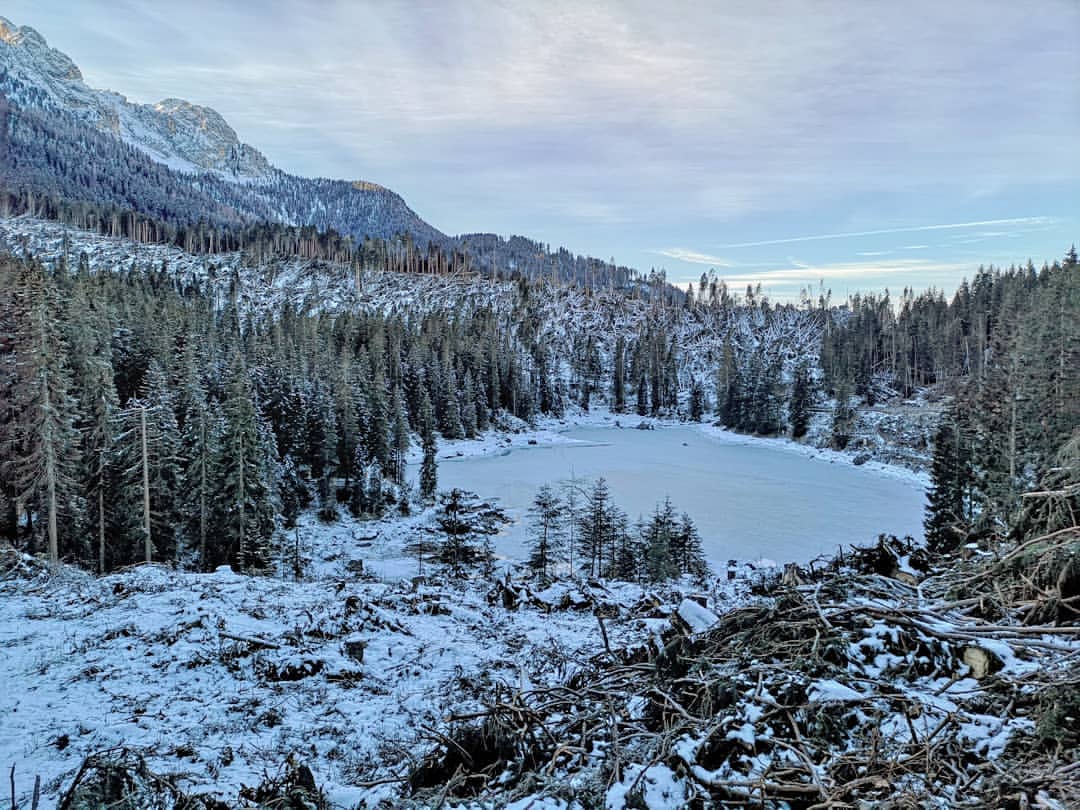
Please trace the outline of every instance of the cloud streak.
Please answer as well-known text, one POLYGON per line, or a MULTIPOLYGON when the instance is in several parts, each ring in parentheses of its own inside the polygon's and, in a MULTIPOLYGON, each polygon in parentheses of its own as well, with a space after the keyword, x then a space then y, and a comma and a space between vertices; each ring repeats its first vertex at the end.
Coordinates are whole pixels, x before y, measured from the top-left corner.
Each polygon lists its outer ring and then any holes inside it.
POLYGON ((645 0, 439 0, 268 0, 261 4, 195 0, 176 5, 127 0, 5 0, 5 17, 33 26, 80 65, 88 82, 149 102, 173 95, 218 109, 240 135, 283 169, 306 175, 372 180, 399 192, 419 214, 445 232, 519 234, 646 270, 660 256, 689 274, 704 267, 780 268, 789 253, 816 267, 917 242, 932 243, 918 254, 943 263, 974 254, 960 239, 1001 232, 1018 259, 1055 257, 1077 236, 1080 110, 1071 76, 1080 75, 1080 49, 1060 32, 1080 28, 1077 0, 1037 0, 1039 14, 1011 0, 909 0, 903 5, 839 0, 776 0, 769 4, 674 1, 665 15, 645 0), (1045 217, 1007 217, 1045 204, 1045 217), (921 232, 941 238, 888 238, 921 232))
MULTIPOLYGON (((1001 219, 895 228, 889 228, 810 235, 717 245, 718 249, 731 249, 768 246, 806 242, 857 238, 861 237, 908 233, 952 230, 978 227, 1010 225, 1019 226, 1038 226, 1055 224, 1058 219, 1048 216, 1032 216, 1001 219)), ((913 245, 904 249, 915 249, 913 245)))
POLYGON ((713 255, 682 248, 668 248, 653 251, 653 253, 684 262, 695 264, 707 265, 715 267, 733 267, 732 263, 726 259, 713 255))

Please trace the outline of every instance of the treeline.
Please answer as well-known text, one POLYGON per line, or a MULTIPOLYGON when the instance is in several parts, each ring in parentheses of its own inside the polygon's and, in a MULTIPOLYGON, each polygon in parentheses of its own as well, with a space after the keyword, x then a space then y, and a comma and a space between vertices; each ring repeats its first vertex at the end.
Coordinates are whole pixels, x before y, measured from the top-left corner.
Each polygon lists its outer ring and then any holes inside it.
POLYGON ((1080 268, 1074 248, 1063 259, 1037 272, 1032 268, 980 273, 970 289, 965 284, 942 314, 948 318, 925 349, 933 376, 956 375, 958 390, 936 434, 926 525, 927 541, 934 547, 947 551, 974 537, 1059 529, 1080 524, 1080 268))
POLYGON ((543 375, 532 357, 487 309, 466 315, 434 314, 412 320, 374 314, 310 315, 291 308, 258 316, 238 310, 236 292, 220 307, 196 279, 182 280, 163 269, 91 274, 85 261, 48 270, 35 261, 0 260, 0 532, 23 546, 105 571, 140 560, 174 561, 204 570, 226 562, 246 571, 270 566, 276 529, 291 525, 301 510, 313 505, 327 521, 346 508, 359 516, 375 516, 435 498, 435 438, 473 437, 507 414, 524 420, 562 400, 562 384, 543 375), (418 441, 425 455, 418 493, 410 492, 404 476, 406 451, 418 441))

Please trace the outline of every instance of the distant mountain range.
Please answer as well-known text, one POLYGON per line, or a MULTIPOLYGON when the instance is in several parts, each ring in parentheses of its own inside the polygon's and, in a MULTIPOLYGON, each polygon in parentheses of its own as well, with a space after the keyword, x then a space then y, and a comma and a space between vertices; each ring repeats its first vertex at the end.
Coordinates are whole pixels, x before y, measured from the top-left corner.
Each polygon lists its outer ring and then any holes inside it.
POLYGON ((137 104, 115 92, 90 88, 72 58, 50 46, 39 32, 0 17, 0 188, 47 197, 131 210, 178 226, 255 224, 268 222, 333 231, 358 243, 367 238, 393 240, 407 236, 417 247, 468 254, 471 267, 487 271, 552 276, 589 285, 625 286, 637 275, 631 270, 518 236, 505 239, 489 232, 450 237, 420 218, 398 194, 374 182, 299 177, 274 167, 258 149, 241 141, 223 117, 213 109, 170 97, 155 104, 137 104))
MULTIPOLYGON (((0 91, 14 109, 35 115, 34 129, 50 130, 53 148, 61 149, 67 138, 60 134, 66 128, 92 127, 97 133, 122 142, 144 154, 147 159, 170 170, 169 184, 192 186, 197 193, 177 197, 207 196, 231 210, 229 216, 244 220, 270 220, 292 225, 312 225, 321 230, 331 229, 358 239, 367 236, 385 238, 408 232, 417 243, 447 244, 448 237, 421 219, 397 194, 375 183, 304 178, 276 169, 258 149, 241 142, 224 118, 212 109, 174 98, 148 105, 133 103, 118 93, 90 88, 84 83, 81 71, 67 55, 50 47, 43 36, 29 26, 16 26, 0 16, 0 91)), ((91 165, 102 175, 154 175, 161 181, 161 172, 129 158, 109 165, 99 158, 117 158, 98 147, 98 160, 91 154, 91 165)), ((48 172, 26 172, 30 152, 24 148, 21 179, 27 181, 35 174, 40 182, 48 172)), ((73 151, 85 150, 84 133, 74 133, 73 151)), ((203 213, 211 220, 220 213, 211 208, 203 213)), ((13 141, 29 133, 12 132, 13 141)), ((129 200, 138 209, 142 199, 129 200)), ((47 162, 54 156, 43 155, 47 162)))

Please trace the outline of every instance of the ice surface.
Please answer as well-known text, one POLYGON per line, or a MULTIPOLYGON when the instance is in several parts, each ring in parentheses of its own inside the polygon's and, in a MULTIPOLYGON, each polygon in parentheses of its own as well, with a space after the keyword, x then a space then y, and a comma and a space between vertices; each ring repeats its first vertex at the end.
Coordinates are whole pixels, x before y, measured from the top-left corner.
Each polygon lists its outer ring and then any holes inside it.
POLYGON ((921 537, 925 486, 913 475, 892 475, 868 465, 856 468, 828 453, 815 457, 791 450, 778 442, 713 435, 701 426, 661 426, 654 430, 587 426, 568 429, 557 444, 517 445, 499 454, 492 453, 439 460, 439 489, 461 487, 495 499, 517 520, 497 540, 497 553, 520 560, 528 533, 526 513, 539 485, 573 477, 584 480, 605 476, 614 501, 634 519, 650 514, 656 503, 669 495, 677 509, 688 512, 699 527, 707 554, 717 570, 729 559, 756 559, 764 556, 785 561, 804 562, 848 544, 869 544, 882 532, 921 537))

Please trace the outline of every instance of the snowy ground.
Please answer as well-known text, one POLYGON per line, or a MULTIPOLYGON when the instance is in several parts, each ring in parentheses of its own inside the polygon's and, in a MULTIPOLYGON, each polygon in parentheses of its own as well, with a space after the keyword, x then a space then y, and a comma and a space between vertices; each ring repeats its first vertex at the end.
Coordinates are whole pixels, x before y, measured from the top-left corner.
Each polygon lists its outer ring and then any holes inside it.
POLYGON ((539 429, 479 441, 449 443, 440 452, 439 488, 460 487, 497 500, 516 521, 497 539, 497 553, 521 560, 528 531, 526 510, 540 485, 565 480, 607 478, 614 501, 634 519, 650 513, 657 502, 669 495, 677 509, 688 512, 701 530, 707 556, 718 570, 729 559, 750 560, 764 558, 802 563, 854 543, 869 544, 881 533, 921 537, 926 479, 921 474, 871 461, 856 468, 850 455, 818 449, 786 440, 746 437, 704 424, 651 422, 656 430, 635 430, 641 418, 596 411, 561 422, 545 422, 539 429))
MULTIPOLYGON (((470 711, 496 682, 517 689, 560 683, 604 647, 591 606, 616 604, 618 616, 606 622, 612 645, 649 635, 657 620, 636 618, 630 610, 644 592, 635 586, 592 587, 588 608, 541 610, 527 605, 513 612, 487 600, 490 582, 465 586, 432 582, 415 587, 409 580, 374 582, 349 572, 351 560, 380 558, 385 578, 412 573, 399 545, 407 532, 384 523, 381 539, 366 540, 380 524, 343 524, 324 528, 310 520, 300 528, 308 564, 306 581, 238 576, 225 569, 205 576, 150 565, 98 579, 70 569, 51 579, 41 570, 33 577, 0 578, 0 763, 16 765, 16 795, 27 804, 35 775, 41 775, 46 806, 51 806, 86 755, 120 746, 140 753, 156 773, 176 775, 182 788, 234 800, 241 785, 256 785, 291 753, 308 762, 335 806, 348 807, 393 795, 394 786, 358 787, 379 763, 398 763, 400 772, 431 743, 424 730, 440 726, 451 711, 470 711)), ((558 585, 539 596, 557 606, 566 592, 579 602, 585 592, 558 585)), ((740 583, 710 598, 728 604, 740 583)), ((662 599, 676 606, 682 595, 671 589, 662 599)))

